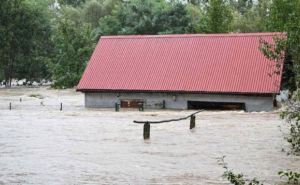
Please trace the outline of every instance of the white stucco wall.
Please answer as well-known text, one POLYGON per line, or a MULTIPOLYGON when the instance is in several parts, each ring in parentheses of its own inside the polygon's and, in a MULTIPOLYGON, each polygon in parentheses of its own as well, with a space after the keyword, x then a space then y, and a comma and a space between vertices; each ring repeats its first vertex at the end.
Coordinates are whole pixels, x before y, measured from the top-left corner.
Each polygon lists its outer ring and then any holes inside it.
POLYGON ((132 99, 136 99, 143 100, 145 108, 157 109, 161 108, 161 105, 164 99, 165 101, 165 105, 167 109, 187 109, 187 101, 200 101, 223 102, 230 102, 245 103, 246 107, 246 111, 273 111, 273 96, 253 96, 235 95, 197 94, 175 94, 177 95, 166 93, 111 93, 89 92, 85 92, 85 106, 89 108, 111 108, 115 107, 115 103, 120 103, 121 100, 132 99))

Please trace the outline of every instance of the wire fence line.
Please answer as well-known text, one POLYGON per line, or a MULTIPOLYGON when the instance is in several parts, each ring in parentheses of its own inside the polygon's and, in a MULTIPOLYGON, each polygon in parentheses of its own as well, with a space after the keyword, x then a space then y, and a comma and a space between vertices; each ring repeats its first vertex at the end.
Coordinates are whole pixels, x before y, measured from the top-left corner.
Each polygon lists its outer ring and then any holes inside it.
POLYGON ((34 111, 39 110, 44 110, 48 111, 57 110, 61 111, 66 110, 79 110, 84 108, 84 106, 82 105, 75 105, 70 103, 58 102, 57 103, 40 101, 29 102, 7 101, 1 101, 0 104, 0 110, 30 110, 34 111))

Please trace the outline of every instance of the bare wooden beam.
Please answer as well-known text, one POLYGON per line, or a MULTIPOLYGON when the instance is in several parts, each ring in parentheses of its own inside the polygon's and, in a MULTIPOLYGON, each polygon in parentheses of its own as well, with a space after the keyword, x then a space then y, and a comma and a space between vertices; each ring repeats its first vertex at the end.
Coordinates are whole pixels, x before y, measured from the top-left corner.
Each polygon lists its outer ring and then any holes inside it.
POLYGON ((205 110, 200 110, 192 114, 185 117, 174 119, 165 120, 159 121, 139 121, 135 120, 132 122, 139 124, 143 124, 148 123, 153 124, 157 124, 169 122, 178 121, 184 120, 190 118, 190 117, 195 115, 205 110))
POLYGON ((193 129, 195 126, 195 120, 196 116, 195 116, 196 114, 201 112, 205 110, 200 110, 192 114, 185 117, 174 119, 165 120, 159 121, 138 121, 134 120, 134 123, 143 124, 144 124, 143 134, 144 140, 149 139, 150 137, 150 124, 157 124, 169 122, 176 121, 184 120, 190 118, 190 129, 193 129))

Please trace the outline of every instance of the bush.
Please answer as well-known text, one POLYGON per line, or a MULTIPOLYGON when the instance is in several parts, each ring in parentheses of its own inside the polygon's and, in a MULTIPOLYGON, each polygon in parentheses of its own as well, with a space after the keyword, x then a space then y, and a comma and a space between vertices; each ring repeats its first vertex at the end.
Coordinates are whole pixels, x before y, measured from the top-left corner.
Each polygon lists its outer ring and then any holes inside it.
POLYGON ((287 172, 281 171, 279 173, 278 171, 278 176, 279 174, 281 178, 284 177, 286 177, 288 179, 288 183, 290 184, 299 185, 300 183, 300 173, 295 172, 291 171, 285 171, 287 172))
POLYGON ((285 139, 290 143, 291 149, 291 153, 298 155, 300 154, 300 122, 299 124, 300 118, 300 102, 295 100, 293 101, 288 101, 282 111, 280 117, 281 115, 281 118, 286 120, 288 124, 289 129, 289 133, 285 136, 285 139))
POLYGON ((226 162, 224 161, 225 157, 224 155, 223 157, 219 159, 219 163, 225 170, 223 177, 228 180, 231 184, 236 185, 263 185, 263 184, 259 182, 256 178, 250 179, 246 179, 242 173, 234 174, 236 173, 232 172, 234 171, 229 169, 226 162))

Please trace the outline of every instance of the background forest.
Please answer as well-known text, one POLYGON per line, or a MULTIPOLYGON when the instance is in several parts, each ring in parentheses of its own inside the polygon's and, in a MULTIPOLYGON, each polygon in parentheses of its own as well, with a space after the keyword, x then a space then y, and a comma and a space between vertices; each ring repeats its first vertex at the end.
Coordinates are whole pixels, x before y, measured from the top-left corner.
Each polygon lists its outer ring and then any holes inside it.
MULTIPOLYGON (((286 32, 288 37, 283 47, 279 48, 287 51, 285 72, 284 76, 287 82, 285 88, 295 89, 300 79, 300 71, 299 67, 300 61, 300 0, 180 0, 49 0, 0 0, 0 81, 4 80, 9 83, 13 79, 23 79, 39 81, 45 79, 53 81, 54 87, 63 88, 76 86, 88 60, 98 40, 102 35, 153 34, 198 33, 258 32, 286 32)), ((275 47, 265 43, 265 47, 269 50, 275 47)), ((275 57, 269 54, 270 59, 275 57)))

